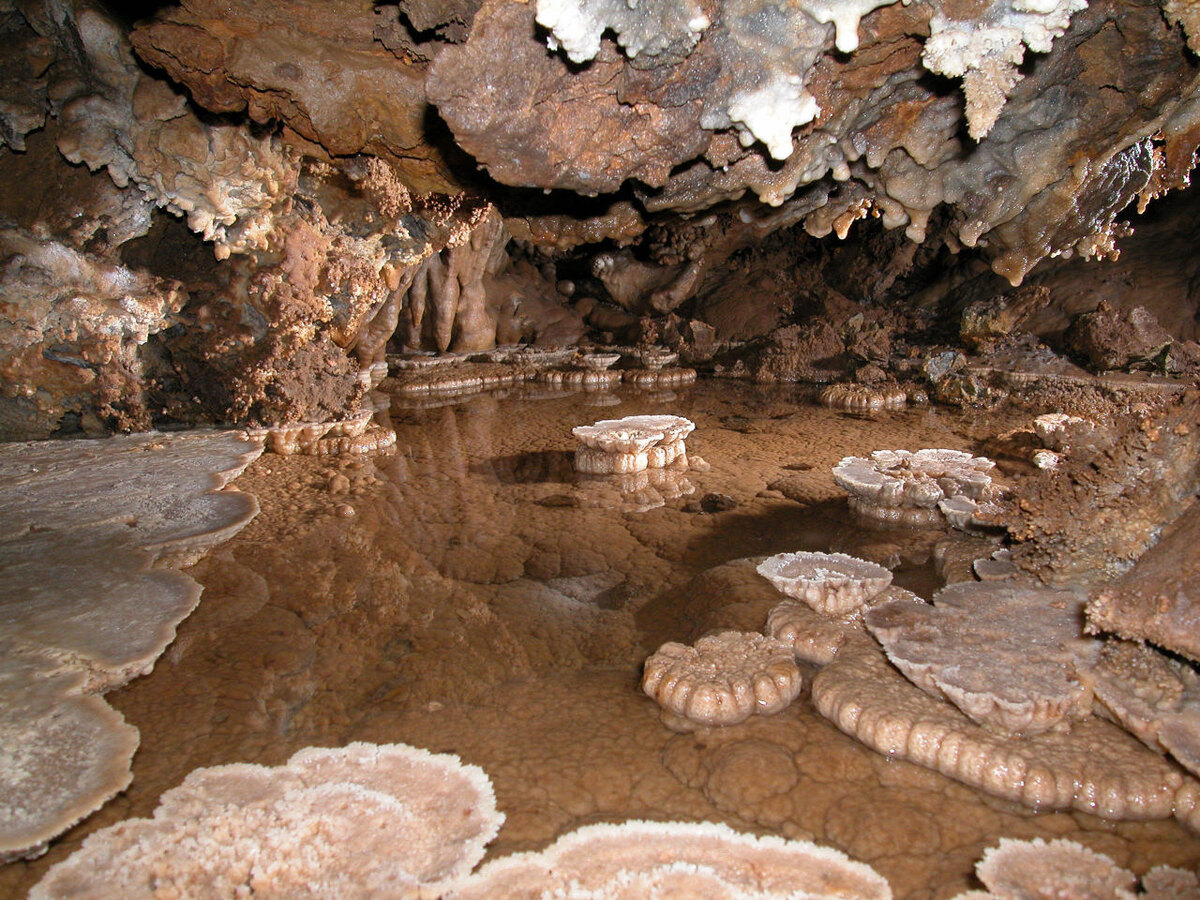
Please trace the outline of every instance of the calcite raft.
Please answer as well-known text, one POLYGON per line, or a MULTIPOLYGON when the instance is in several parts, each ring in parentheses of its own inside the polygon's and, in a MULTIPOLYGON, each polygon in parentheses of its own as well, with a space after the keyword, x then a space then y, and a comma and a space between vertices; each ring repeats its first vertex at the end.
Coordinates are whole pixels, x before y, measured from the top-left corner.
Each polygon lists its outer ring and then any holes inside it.
POLYGON ((503 822, 487 774, 449 754, 434 754, 402 744, 382 745, 355 743, 340 749, 309 748, 298 752, 282 767, 235 764, 195 770, 177 787, 164 793, 153 819, 131 819, 90 835, 76 853, 51 869, 29 896, 35 900, 87 896, 223 898, 247 893, 266 898, 416 896, 418 885, 433 892, 466 874, 478 863, 503 822))
POLYGON ((447 900, 529 900, 552 897, 610 900, 635 897, 753 898, 757 900, 892 900, 888 882, 869 866, 832 849, 807 842, 738 833, 722 824, 630 821, 619 824, 587 825, 562 837, 544 851, 519 854, 491 861, 447 895, 447 900))
POLYGON ((686 468, 688 464, 685 439, 695 428, 695 424, 683 417, 667 415, 646 415, 599 421, 592 425, 575 427, 571 432, 583 444, 575 453, 575 467, 578 471, 590 474, 624 474, 640 472, 650 468, 686 468))
POLYGON ((939 527, 947 521, 937 505, 948 498, 963 497, 978 502, 988 500, 997 493, 989 473, 994 466, 994 461, 962 451, 943 449, 924 449, 913 452, 905 450, 876 450, 868 457, 845 457, 833 469, 834 481, 850 494, 850 508, 862 517, 889 524, 916 527, 939 527))
POLYGON ((892 573, 882 566, 845 554, 800 551, 775 555, 758 564, 757 571, 785 595, 809 604, 814 610, 832 616, 845 616, 859 609, 870 599, 888 587, 892 580, 892 573))
POLYGON ((688 722, 703 726, 727 726, 739 723, 754 715, 771 715, 787 707, 799 693, 803 682, 790 645, 760 634, 729 631, 700 638, 693 647, 670 641, 645 661, 642 689, 664 709, 664 720, 669 726, 686 728, 688 722))
POLYGON ((1092 695, 1087 670, 1094 661, 1100 645, 1082 637, 1082 597, 1073 593, 1030 586, 965 582, 948 587, 934 595, 933 604, 901 599, 881 604, 866 612, 865 625, 882 644, 890 661, 913 683, 933 696, 946 698, 977 723, 1003 734, 1036 734, 1053 729, 1067 720, 1090 716, 1092 695))

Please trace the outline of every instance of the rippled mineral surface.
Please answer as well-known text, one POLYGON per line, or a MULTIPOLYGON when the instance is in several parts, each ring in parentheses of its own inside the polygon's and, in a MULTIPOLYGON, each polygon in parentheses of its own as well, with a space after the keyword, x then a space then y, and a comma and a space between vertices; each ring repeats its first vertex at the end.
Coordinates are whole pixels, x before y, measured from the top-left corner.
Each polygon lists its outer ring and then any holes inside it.
POLYGON ((798 550, 836 550, 895 565, 896 584, 927 596, 934 587, 930 536, 873 530, 853 520, 829 470, 842 457, 881 448, 942 447, 974 451, 1005 424, 937 410, 911 409, 875 418, 854 417, 805 402, 794 389, 762 389, 718 382, 665 394, 482 397, 438 407, 392 411, 399 437, 396 453, 367 460, 263 456, 237 482, 261 501, 258 519, 189 571, 206 587, 199 605, 151 674, 106 697, 143 734, 131 789, 57 842, 43 859, 0 867, 0 896, 22 896, 47 868, 77 848, 85 834, 128 816, 150 816, 159 795, 196 767, 243 761, 279 765, 301 746, 397 741, 456 754, 488 771, 507 819, 488 857, 537 848, 582 823, 640 818, 723 821, 740 830, 816 839, 871 864, 890 881, 898 898, 947 898, 972 886, 972 865, 997 838, 1070 837, 1140 874, 1154 865, 1200 866, 1200 840, 1173 821, 1115 823, 1072 812, 1035 813, 988 798, 926 769, 874 754, 818 717, 805 693, 784 712, 731 727, 678 735, 661 725, 656 704, 638 689, 641 662, 665 640, 690 642, 713 626, 759 629, 770 605, 704 587, 703 572, 734 559, 798 550), (698 424, 687 449, 710 464, 652 482, 582 476, 572 470, 573 426, 629 414, 682 414, 698 424))

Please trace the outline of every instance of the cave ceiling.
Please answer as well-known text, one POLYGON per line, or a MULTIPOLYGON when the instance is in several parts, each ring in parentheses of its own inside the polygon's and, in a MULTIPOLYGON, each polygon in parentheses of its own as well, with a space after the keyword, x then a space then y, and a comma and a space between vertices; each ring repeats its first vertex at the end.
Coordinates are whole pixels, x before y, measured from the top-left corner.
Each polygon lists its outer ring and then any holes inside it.
MULTIPOLYGON (((378 379, 389 339, 412 349, 471 352, 505 343, 652 342, 662 336, 653 321, 678 314, 722 340, 756 338, 819 311, 908 296, 935 270, 960 269, 947 284, 989 278, 992 292, 1020 283, 1046 258, 1115 258, 1132 210, 1186 184, 1200 139, 1200 12, 1186 0, 845 0, 641 0, 400 0, 189 0, 176 4, 48 0, 0 0, 0 143, 6 164, 0 183, 0 375, 0 434, 36 438, 73 424, 90 433, 143 428, 161 420, 272 423, 351 412, 378 379)), ((1181 269, 1182 310, 1200 303, 1181 269)))
POLYGON ((364 0, 323 3, 187 0, 136 26, 131 36, 136 55, 180 83, 203 108, 280 125, 296 146, 337 156, 372 154, 394 162, 413 191, 477 190, 489 196, 535 240, 567 244, 607 237, 630 241, 631 223, 734 206, 756 218, 793 205, 810 233, 821 236, 870 214, 921 242, 935 210, 949 213, 943 237, 983 249, 996 271, 1016 283, 1043 257, 1071 252, 1102 254, 1112 246, 1112 217, 1137 196, 1148 197, 1184 181, 1200 131, 1194 4, 1129 0, 1002 0, 981 4, 943 0, 773 3, 760 0, 658 0, 635 6, 601 0, 562 0, 379 4, 364 0), (577 195, 593 199, 582 217, 577 195), (548 215, 575 212, 548 225, 548 215))

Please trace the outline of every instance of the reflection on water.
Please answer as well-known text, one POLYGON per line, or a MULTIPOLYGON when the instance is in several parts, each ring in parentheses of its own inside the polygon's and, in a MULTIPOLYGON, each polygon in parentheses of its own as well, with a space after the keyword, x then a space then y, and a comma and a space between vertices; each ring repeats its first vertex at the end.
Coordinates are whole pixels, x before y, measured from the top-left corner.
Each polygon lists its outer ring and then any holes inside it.
POLYGON ((796 391, 721 384, 677 389, 668 398, 616 391, 617 405, 597 411, 578 396, 478 398, 452 405, 393 411, 399 437, 396 454, 370 461, 263 456, 238 483, 262 501, 259 519, 194 569, 206 593, 153 673, 108 698, 143 734, 132 789, 68 836, 43 860, 0 868, 0 893, 23 891, 90 831, 129 815, 150 815, 159 795, 195 767, 242 760, 278 764, 302 746, 398 741, 457 754, 489 772, 507 820, 491 854, 539 846, 584 822, 635 817, 721 820, 737 828, 817 839, 869 862, 890 879, 898 897, 948 897, 968 887, 973 862, 999 837, 1072 836, 1140 873, 1152 863, 1200 863, 1200 843, 1173 822, 1115 824, 1074 813, 1036 814, 990 800, 937 774, 870 753, 817 717, 804 695, 780 716, 683 736, 660 725, 657 707, 638 691, 640 663, 664 640, 691 641, 713 626, 761 627, 764 609, 738 593, 737 578, 705 573, 729 561, 793 550, 838 550, 894 567, 899 584, 927 595, 947 554, 941 535, 871 530, 852 520, 828 472, 841 457, 881 448, 976 448, 987 427, 940 411, 910 409, 878 418, 852 417, 804 403, 796 391), (712 468, 633 479, 582 477, 573 471, 571 426, 628 414, 683 414, 698 424, 687 445, 712 468))

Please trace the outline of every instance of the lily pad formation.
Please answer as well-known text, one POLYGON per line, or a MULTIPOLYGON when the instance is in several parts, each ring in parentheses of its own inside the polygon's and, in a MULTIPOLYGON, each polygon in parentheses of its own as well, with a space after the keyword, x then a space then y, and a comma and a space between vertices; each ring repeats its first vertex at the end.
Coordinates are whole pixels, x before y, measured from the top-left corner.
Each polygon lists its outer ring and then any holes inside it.
POLYGON ((616 825, 588 825, 564 836, 542 852, 518 854, 489 862, 447 896, 447 900, 532 900, 543 897, 568 897, 583 900, 615 900, 628 897, 678 897, 753 898, 757 900, 890 900, 892 893, 887 881, 865 864, 850 859, 838 851, 803 841, 741 834, 721 824, 629 821, 616 825))
POLYGON ((200 585, 172 568, 190 564, 241 529, 259 510, 253 496, 219 490, 261 453, 261 444, 237 432, 195 432, 171 435, 154 433, 101 440, 0 445, 0 714, 0 743, 10 749, 0 766, 0 860, 41 853, 49 840, 101 806, 131 781, 130 762, 138 743, 137 732, 97 695, 148 672, 200 598, 200 585))
POLYGON ((164 793, 153 819, 130 819, 91 835, 71 857, 52 868, 30 894, 31 900, 84 897, 141 899, 165 896, 220 898, 248 893, 265 898, 346 897, 444 897, 450 900, 563 897, 603 899, 632 896, 759 898, 763 900, 892 900, 888 882, 868 866, 837 851, 805 841, 741 834, 722 824, 634 821, 586 826, 564 835, 544 850, 498 858, 472 872, 504 821, 486 773, 450 754, 437 754, 402 744, 378 745, 358 742, 342 748, 306 748, 280 767, 240 763, 195 770, 178 786, 164 793))
POLYGON ((874 607, 864 615, 866 626, 882 645, 890 661, 914 684, 933 695, 949 700, 975 722, 1003 734, 1037 734, 1063 725, 1067 719, 1090 716, 1092 699, 1090 671, 1099 653, 1099 642, 1082 638, 1084 597, 1068 591, 1054 591, 1038 587, 967 582, 946 587, 933 596, 932 605, 920 600, 893 600, 874 607))
POLYGON ((624 474, 642 472, 649 468, 665 468, 669 466, 684 469, 689 465, 684 440, 695 428, 694 423, 680 416, 662 415, 646 415, 599 421, 589 426, 577 426, 571 432, 583 445, 575 453, 575 467, 578 471, 590 474, 624 474))
POLYGON ((955 900, 1028 900, 1032 898, 1066 897, 1099 900, 1182 900, 1200 893, 1200 881, 1194 873, 1167 866, 1154 867, 1141 878, 1142 893, 1134 893, 1139 878, 1106 855, 1066 839, 1026 841, 1006 838, 987 850, 976 867, 977 875, 988 891, 973 891, 961 895, 955 900))
MULTIPOLYGON (((841 614, 823 609, 819 602, 787 600, 769 612, 765 632, 789 645, 797 657, 821 668, 812 681, 812 700, 817 710, 843 731, 885 755, 908 759, 996 796, 1039 809, 1073 808, 1116 819, 1175 817, 1200 830, 1200 784, 1162 756, 1165 750, 1189 766, 1197 745, 1194 673, 1157 655, 1105 647, 1084 635, 1084 595, 1006 579, 1000 582, 965 582, 942 589, 930 604, 910 592, 884 586, 860 590, 859 605, 841 614), (1093 688, 1108 712, 1145 744, 1093 714, 1093 688)), ((870 564, 855 560, 857 571, 870 564)))
POLYGON ((760 634, 729 631, 700 638, 693 647, 669 641, 645 661, 641 688, 663 708, 665 722, 676 729, 687 728, 689 723, 704 726, 729 726, 744 721, 752 715, 771 715, 787 707, 800 692, 802 681, 791 645, 760 634))
POLYGON ((246 892, 258 897, 337 897, 415 896, 418 886, 434 891, 467 874, 480 860, 505 818, 496 809, 492 784, 480 768, 462 764, 457 757, 405 746, 355 743, 340 749, 307 748, 279 767, 237 764, 195 770, 177 787, 165 792, 152 819, 129 819, 89 836, 76 854, 52 868, 30 894, 31 900, 86 896, 140 898, 174 896, 223 898, 246 892))
POLYGON ((833 469, 834 481, 850 494, 850 507, 856 514, 881 523, 914 527, 941 527, 947 520, 939 508, 941 502, 957 498, 964 498, 976 503, 992 498, 996 492, 990 474, 995 462, 963 451, 938 449, 923 449, 914 452, 905 450, 879 450, 866 457, 845 457, 833 469))

